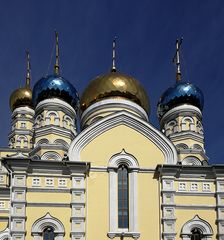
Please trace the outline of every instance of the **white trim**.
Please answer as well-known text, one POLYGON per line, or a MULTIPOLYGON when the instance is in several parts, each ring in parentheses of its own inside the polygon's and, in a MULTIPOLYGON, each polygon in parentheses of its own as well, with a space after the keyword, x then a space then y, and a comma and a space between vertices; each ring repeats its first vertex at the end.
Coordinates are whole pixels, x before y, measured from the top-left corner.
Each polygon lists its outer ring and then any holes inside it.
POLYGON ((211 225, 206 221, 202 219, 197 215, 195 217, 184 224, 181 231, 181 236, 183 240, 190 240, 191 231, 195 228, 196 228, 200 229, 202 233, 206 238, 207 240, 212 239, 213 231, 211 225))
POLYGON ((9 229, 7 226, 7 228, 0 232, 0 240, 10 239, 10 236, 9 229))
POLYGON ((126 111, 121 111, 110 115, 94 123, 85 129, 75 138, 71 144, 68 152, 69 160, 72 161, 81 161, 80 154, 81 150, 87 145, 95 138, 101 134, 117 126, 121 125, 125 125, 137 131, 151 141, 163 152, 165 160, 165 164, 177 164, 177 153, 176 149, 172 143, 158 130, 150 124, 136 116, 126 111))
POLYGON ((44 108, 45 106, 48 107, 50 106, 51 108, 55 106, 57 108, 55 109, 59 109, 62 110, 63 108, 63 111, 67 110, 66 112, 70 111, 68 112, 73 114, 74 114, 75 117, 76 115, 76 113, 74 109, 71 105, 64 101, 60 99, 56 98, 49 98, 51 99, 46 99, 39 102, 35 109, 35 112, 37 112, 41 109, 39 108, 44 108))
POLYGON ((54 160, 58 161, 62 160, 61 156, 57 152, 51 151, 49 151, 45 153, 41 156, 41 160, 54 160))
POLYGON ((144 120, 148 122, 149 121, 148 116, 146 112, 141 106, 137 104, 132 101, 120 98, 121 99, 115 98, 117 99, 104 99, 97 102, 91 105, 82 113, 81 118, 81 123, 82 129, 88 123, 92 124, 93 123, 95 119, 99 119, 104 116, 112 113, 124 110, 135 112, 134 113, 144 120))
POLYGON ((182 165, 195 165, 199 166, 203 164, 202 163, 197 157, 193 156, 189 156, 185 158, 182 160, 182 165))
POLYGON ((191 116, 196 115, 200 120, 202 117, 202 113, 199 108, 196 107, 192 105, 188 104, 182 104, 182 105, 175 107, 171 109, 164 115, 160 121, 161 125, 162 126, 171 119, 173 119, 180 115, 187 116, 191 116))
POLYGON ((65 230, 63 224, 57 219, 53 217, 48 213, 45 216, 35 221, 33 225, 32 224, 31 234, 34 238, 34 240, 39 240, 39 237, 43 235, 42 234, 45 228, 47 227, 51 227, 54 229, 54 233, 56 233, 55 240, 63 240, 63 236, 65 235, 65 230))
POLYGON ((139 238, 140 234, 138 232, 138 213, 137 209, 138 205, 137 172, 139 168, 139 164, 136 158, 127 152, 126 153, 124 149, 120 152, 112 156, 108 163, 109 179, 109 226, 110 226, 108 234, 109 237, 112 238, 116 235, 117 236, 120 234, 128 234, 135 233, 139 238), (118 182, 117 169, 123 163, 128 167, 129 171, 129 199, 130 203, 129 210, 129 229, 118 229, 118 211, 117 200, 118 198, 117 193, 118 191, 117 186, 118 182))

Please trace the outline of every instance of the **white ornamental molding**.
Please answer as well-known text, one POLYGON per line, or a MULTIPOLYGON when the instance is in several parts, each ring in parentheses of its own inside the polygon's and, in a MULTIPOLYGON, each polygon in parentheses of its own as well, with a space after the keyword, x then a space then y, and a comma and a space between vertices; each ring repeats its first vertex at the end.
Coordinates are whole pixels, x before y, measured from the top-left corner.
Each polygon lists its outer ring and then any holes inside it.
POLYGON ((191 231, 195 228, 199 229, 205 238, 206 239, 211 239, 213 234, 213 231, 211 225, 206 221, 202 219, 197 215, 195 217, 184 224, 181 231, 181 236, 183 240, 189 240, 192 238, 190 237, 192 233, 191 231))
POLYGON ((7 226, 7 228, 0 232, 0 240, 3 240, 10 239, 10 236, 9 229, 7 226))
POLYGON ((63 240, 63 236, 65 235, 65 230, 63 225, 59 219, 52 217, 48 212, 45 216, 35 221, 32 227, 31 232, 31 233, 34 238, 34 240, 39 240, 40 238, 38 237, 42 236, 44 230, 48 227, 52 227, 54 230, 54 232, 56 235, 55 239, 58 240, 63 240))
POLYGON ((92 124, 81 132, 74 140, 71 144, 68 152, 69 160, 72 161, 80 161, 80 153, 83 148, 94 139, 98 136, 107 131, 115 127, 122 125, 129 127, 135 130, 144 136, 151 141, 163 152, 165 159, 165 164, 177 164, 177 153, 176 149, 172 143, 157 129, 153 126, 147 122, 132 114, 126 111, 121 111, 110 115, 92 124))

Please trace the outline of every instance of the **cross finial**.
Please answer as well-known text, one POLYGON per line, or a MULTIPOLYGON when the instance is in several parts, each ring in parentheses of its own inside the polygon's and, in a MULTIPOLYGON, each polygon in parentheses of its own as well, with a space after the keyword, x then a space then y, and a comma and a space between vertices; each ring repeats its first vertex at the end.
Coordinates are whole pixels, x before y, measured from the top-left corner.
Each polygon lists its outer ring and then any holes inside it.
POLYGON ((173 61, 176 65, 176 81, 180 81, 181 80, 181 76, 180 61, 180 47, 182 43, 183 39, 184 38, 180 38, 176 40, 176 52, 174 56, 173 61))
POLYGON ((116 41, 117 37, 114 37, 114 39, 112 45, 112 67, 111 72, 116 72, 116 63, 115 65, 116 61, 115 63, 116 57, 116 41))
POLYGON ((27 66, 26 81, 26 87, 30 87, 31 76, 30 71, 31 71, 30 62, 30 55, 28 50, 27 49, 26 54, 27 66))
POLYGON ((56 75, 59 75, 60 74, 59 67, 59 46, 58 33, 59 32, 55 31, 56 46, 55 51, 56 49, 56 59, 54 67, 54 71, 56 75))

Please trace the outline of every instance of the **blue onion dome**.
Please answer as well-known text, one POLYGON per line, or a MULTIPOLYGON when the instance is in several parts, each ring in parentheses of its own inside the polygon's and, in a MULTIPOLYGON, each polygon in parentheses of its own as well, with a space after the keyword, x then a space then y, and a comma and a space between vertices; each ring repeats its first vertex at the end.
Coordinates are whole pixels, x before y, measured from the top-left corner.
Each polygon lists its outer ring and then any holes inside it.
POLYGON ((36 107, 39 102, 46 99, 54 98, 58 98, 66 102, 72 106, 75 110, 78 108, 79 102, 79 98, 78 93, 74 86, 67 80, 61 76, 57 74, 52 74, 54 75, 49 75, 40 79, 34 86, 33 91, 33 99, 32 97, 34 107, 36 107))
POLYGON ((203 109, 204 101, 204 97, 202 92, 198 87, 193 84, 182 81, 177 81, 175 85, 167 89, 162 95, 158 103, 157 108, 157 114, 160 120, 164 115, 166 113, 173 108, 183 104, 189 104, 194 106, 198 108, 202 111, 203 109))

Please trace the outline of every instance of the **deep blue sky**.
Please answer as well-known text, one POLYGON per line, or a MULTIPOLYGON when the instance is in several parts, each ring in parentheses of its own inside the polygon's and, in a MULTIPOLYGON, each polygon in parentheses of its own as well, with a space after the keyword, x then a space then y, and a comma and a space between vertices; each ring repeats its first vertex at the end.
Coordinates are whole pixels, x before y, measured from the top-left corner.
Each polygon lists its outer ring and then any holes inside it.
POLYGON ((156 115, 156 104, 163 91, 175 82, 175 68, 171 61, 175 51, 175 41, 177 37, 184 36, 184 41, 182 46, 183 60, 182 69, 185 80, 197 84, 202 90, 205 97, 205 104, 203 114, 203 121, 205 132, 206 149, 211 163, 224 163, 224 146, 223 142, 224 132, 223 120, 224 116, 223 96, 224 82, 224 2, 220 0, 190 0, 186 1, 176 0, 94 0, 37 0, 22 0, 18 1, 2 0, 0 8, 0 92, 1 97, 0 108, 0 146, 7 146, 7 135, 10 129, 10 111, 8 102, 11 92, 25 82, 25 50, 30 49, 32 70, 32 85, 42 76, 52 71, 52 66, 48 69, 54 42, 54 30, 59 31, 60 45, 60 55, 62 75, 72 82, 81 93, 90 80, 99 74, 105 73, 111 68, 111 43, 114 36, 118 36, 117 53, 117 68, 122 72, 133 76, 141 82, 147 91, 151 102, 150 122, 158 128, 158 121, 156 115))

